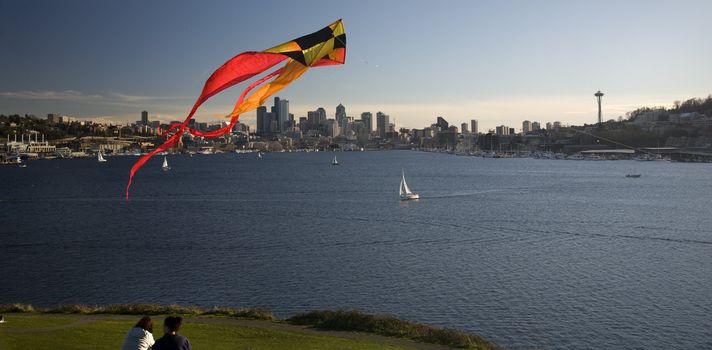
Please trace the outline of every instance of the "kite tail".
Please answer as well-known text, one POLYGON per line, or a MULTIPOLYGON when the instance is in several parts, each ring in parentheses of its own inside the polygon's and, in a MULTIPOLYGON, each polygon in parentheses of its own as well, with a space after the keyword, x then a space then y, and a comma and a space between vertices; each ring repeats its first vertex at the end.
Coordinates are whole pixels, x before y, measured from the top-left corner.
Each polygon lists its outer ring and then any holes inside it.
POLYGON ((125 192, 125 199, 129 200, 129 190, 131 186, 134 175, 147 161, 157 153, 162 152, 176 145, 184 133, 187 132, 196 136, 211 138, 217 137, 226 133, 230 132, 238 121, 242 105, 247 94, 256 87, 271 78, 282 73, 286 66, 276 70, 254 82, 244 89, 237 101, 231 114, 229 124, 217 130, 205 132, 190 128, 187 125, 197 109, 197 106, 203 102, 199 100, 189 114, 185 121, 181 123, 174 123, 162 133, 158 136, 163 136, 178 128, 179 129, 162 144, 154 150, 145 155, 141 156, 137 162, 132 166, 125 192))
POLYGON ((132 179, 134 175, 151 157, 157 153, 164 151, 174 146, 183 134, 183 130, 180 130, 177 132, 162 144, 154 150, 145 155, 141 156, 137 162, 133 165, 130 171, 130 175, 126 189, 126 201, 129 197, 129 189, 131 185, 132 179))

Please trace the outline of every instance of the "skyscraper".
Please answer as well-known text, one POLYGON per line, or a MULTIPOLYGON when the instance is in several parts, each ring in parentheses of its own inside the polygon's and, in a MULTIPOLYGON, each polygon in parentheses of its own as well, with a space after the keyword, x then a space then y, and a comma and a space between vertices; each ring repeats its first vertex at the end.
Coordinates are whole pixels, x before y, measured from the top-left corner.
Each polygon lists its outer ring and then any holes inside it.
POLYGON ((345 107, 340 103, 336 108, 335 116, 338 121, 339 116, 340 117, 346 117, 345 107))
POLYGON ((264 132, 266 134, 276 133, 279 132, 278 127, 277 116, 272 112, 266 112, 263 116, 263 125, 265 129, 264 132))
POLYGON ((371 112, 364 112, 362 113, 361 114, 361 119, 365 127, 366 131, 370 134, 373 130, 373 125, 372 121, 373 117, 371 112))
POLYGON ((525 120, 522 124, 522 133, 524 134, 528 133, 532 131, 532 125, 530 121, 529 120, 525 120))
POLYGON ((279 132, 284 132, 287 128, 287 124, 289 120, 289 101, 284 99, 276 101, 278 105, 276 117, 277 117, 279 132))
POLYGON ((539 131, 541 128, 541 126, 539 122, 534 121, 531 125, 532 131, 539 131))
POLYGON ((315 130, 319 128, 319 119, 318 112, 316 111, 308 111, 307 114, 307 123, 308 129, 313 130, 315 130))
POLYGON ((347 127, 347 118, 345 108, 341 103, 336 107, 335 119, 339 125, 339 128, 341 132, 345 131, 347 127))
POLYGON ((323 107, 319 107, 316 111, 318 116, 318 123, 319 125, 323 125, 326 124, 327 119, 325 110, 323 107))
POLYGON ((379 111, 378 113, 377 111, 377 128, 379 136, 383 139, 387 138, 386 137, 387 132, 388 134, 390 124, 389 120, 389 116, 379 111))
POLYGON ((256 129, 257 127, 256 133, 260 134, 265 132, 265 123, 264 116, 267 112, 267 108, 264 106, 259 106, 256 111, 256 129))
POLYGON ((436 124, 441 130, 445 130, 449 129, 449 124, 443 117, 439 116, 437 118, 436 124))
POLYGON ((149 124, 148 117, 148 112, 146 111, 142 111, 141 114, 141 123, 145 126, 147 126, 149 124))
POLYGON ((461 126, 461 133, 465 133, 463 134, 469 133, 468 128, 468 124, 466 123, 462 123, 461 126))
POLYGON ((474 119, 472 119, 471 122, 471 129, 470 127, 471 133, 476 134, 478 133, 478 121, 474 119))
POLYGON ((497 135, 509 135, 510 133, 510 128, 504 125, 500 125, 502 126, 497 126, 495 129, 497 135))
MULTIPOLYGON (((279 114, 280 97, 274 97, 273 101, 275 102, 271 108, 271 113, 276 117, 274 118, 278 118, 279 114)), ((271 132, 279 131, 278 130, 274 129, 271 129, 271 132)), ((277 125, 279 128, 279 123, 277 122, 278 125, 277 125)))

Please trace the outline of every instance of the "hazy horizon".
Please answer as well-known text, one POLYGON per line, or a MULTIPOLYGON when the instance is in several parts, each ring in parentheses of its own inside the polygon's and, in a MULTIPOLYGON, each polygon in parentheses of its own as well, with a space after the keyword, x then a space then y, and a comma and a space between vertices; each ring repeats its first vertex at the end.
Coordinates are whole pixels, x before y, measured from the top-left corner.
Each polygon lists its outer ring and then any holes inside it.
MULTIPOLYGON (((424 127, 441 115, 454 125, 479 119, 481 132, 502 124, 519 129, 523 120, 580 124, 596 122, 596 106, 593 92, 603 90, 603 119, 613 119, 642 106, 671 106, 673 101, 710 95, 708 79, 712 74, 712 48, 705 44, 712 31, 704 16, 712 10, 712 3, 702 1, 666 2, 631 1, 624 3, 601 1, 594 6, 585 2, 446 2, 447 6, 425 2, 395 2, 384 4, 375 1, 341 4, 313 1, 300 5, 287 2, 239 3, 220 1, 205 3, 132 1, 116 3, 29 1, 3 1, 0 17, 9 28, 0 35, 9 48, 0 59, 0 113, 45 115, 50 113, 119 122, 138 121, 141 110, 147 110, 153 120, 183 120, 209 73, 238 52, 261 50, 319 29, 337 18, 343 18, 348 36, 346 65, 313 69, 277 96, 290 100, 290 110, 298 118, 321 105, 332 118, 336 104, 344 103, 348 115, 359 118, 362 111, 384 111, 400 127, 424 127)), ((198 120, 215 120, 230 111, 241 85, 218 95, 197 112, 198 120)), ((242 116, 243 123, 254 124, 254 112, 242 116)))

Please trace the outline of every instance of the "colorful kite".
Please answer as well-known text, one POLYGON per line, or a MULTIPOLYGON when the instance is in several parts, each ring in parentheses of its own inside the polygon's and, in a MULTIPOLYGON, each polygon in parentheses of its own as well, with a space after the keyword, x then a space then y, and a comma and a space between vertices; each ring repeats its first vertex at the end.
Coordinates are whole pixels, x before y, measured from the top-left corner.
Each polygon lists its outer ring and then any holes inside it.
POLYGON ((341 64, 345 63, 345 53, 346 37, 342 21, 338 20, 328 26, 318 31, 260 52, 244 52, 227 61, 208 78, 201 93, 184 122, 171 125, 161 136, 168 135, 167 140, 154 150, 140 158, 131 169, 126 191, 126 199, 128 200, 130 187, 135 173, 155 154, 166 150, 178 144, 184 133, 210 138, 218 137, 231 131, 238 120, 240 114, 254 110, 263 104, 265 100, 297 79, 307 70, 312 67, 341 64), (250 84, 241 94, 236 103, 232 112, 226 117, 230 119, 229 124, 217 130, 204 132, 187 127, 198 107, 211 97, 228 88, 264 72, 284 60, 288 60, 285 65, 250 84), (248 96, 250 91, 271 78, 273 79, 248 96))

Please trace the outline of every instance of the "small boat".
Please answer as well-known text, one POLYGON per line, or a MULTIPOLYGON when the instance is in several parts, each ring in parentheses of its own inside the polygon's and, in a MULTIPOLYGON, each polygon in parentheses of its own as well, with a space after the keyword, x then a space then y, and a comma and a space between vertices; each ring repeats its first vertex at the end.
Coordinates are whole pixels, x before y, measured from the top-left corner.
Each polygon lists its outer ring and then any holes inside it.
POLYGON ((336 165, 334 166, 340 165, 340 164, 337 159, 335 155, 332 161, 332 165, 336 165))
POLYGON ((640 178, 641 176, 641 174, 628 174, 624 177, 629 178, 640 178))
POLYGON ((27 164, 22 163, 22 164, 19 165, 20 168, 27 168, 27 164))
POLYGON ((162 169, 163 171, 167 171, 171 169, 170 168, 168 164, 167 159, 165 156, 163 162, 162 167, 162 169))
POLYGON ((106 162, 108 161, 104 158, 102 153, 100 151, 97 158, 98 162, 103 163, 101 162, 106 162))
POLYGON ((419 199, 419 195, 418 194, 411 191, 406 182, 404 172, 403 170, 402 175, 399 191, 401 201, 411 200, 415 200, 419 199))

